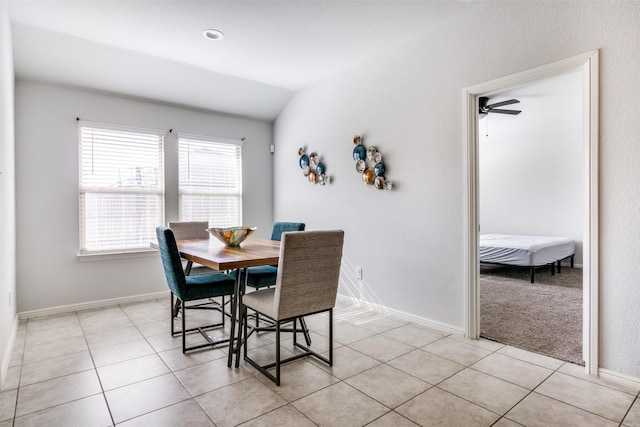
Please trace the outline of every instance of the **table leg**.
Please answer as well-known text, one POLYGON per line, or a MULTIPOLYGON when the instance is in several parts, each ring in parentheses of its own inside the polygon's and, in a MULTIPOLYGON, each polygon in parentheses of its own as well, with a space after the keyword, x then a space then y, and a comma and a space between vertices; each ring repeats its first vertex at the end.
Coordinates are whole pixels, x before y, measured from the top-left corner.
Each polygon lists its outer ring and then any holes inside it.
MULTIPOLYGON (((228 367, 231 368, 233 362, 234 344, 236 332, 235 330, 238 312, 240 306, 241 300, 241 278, 243 269, 238 269, 236 272, 236 278, 234 286, 234 301, 232 305, 231 312, 231 320, 230 333, 228 355, 228 367)), ((241 330, 239 330, 237 334, 241 334, 241 330)))
POLYGON ((241 349, 244 343, 245 345, 244 339, 248 336, 245 334, 243 334, 243 323, 245 323, 244 328, 246 330, 246 324, 247 320, 246 315, 246 308, 242 304, 242 300, 243 296, 246 291, 248 280, 248 269, 244 269, 244 282, 241 283, 239 291, 239 305, 240 313, 238 333, 238 338, 236 348, 236 356, 235 367, 239 369, 239 365, 241 356, 241 349))

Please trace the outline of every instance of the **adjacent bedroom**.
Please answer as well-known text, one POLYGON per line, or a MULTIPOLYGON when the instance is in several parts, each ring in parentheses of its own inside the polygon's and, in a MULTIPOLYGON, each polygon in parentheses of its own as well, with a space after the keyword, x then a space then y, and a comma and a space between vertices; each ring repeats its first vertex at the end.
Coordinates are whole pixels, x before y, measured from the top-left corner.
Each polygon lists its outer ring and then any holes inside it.
POLYGON ((479 134, 480 312, 480 337, 574 363, 582 365, 583 284, 582 273, 585 191, 584 124, 583 70, 577 70, 480 98, 479 134))

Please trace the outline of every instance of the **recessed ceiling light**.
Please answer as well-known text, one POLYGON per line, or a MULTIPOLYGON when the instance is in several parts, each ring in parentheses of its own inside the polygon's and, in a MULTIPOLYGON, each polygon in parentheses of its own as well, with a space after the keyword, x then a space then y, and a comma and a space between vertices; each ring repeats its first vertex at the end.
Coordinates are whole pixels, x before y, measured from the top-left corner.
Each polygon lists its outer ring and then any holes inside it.
POLYGON ((206 38, 214 40, 221 40, 224 36, 224 35, 221 31, 214 29, 208 29, 203 32, 203 36, 206 38))

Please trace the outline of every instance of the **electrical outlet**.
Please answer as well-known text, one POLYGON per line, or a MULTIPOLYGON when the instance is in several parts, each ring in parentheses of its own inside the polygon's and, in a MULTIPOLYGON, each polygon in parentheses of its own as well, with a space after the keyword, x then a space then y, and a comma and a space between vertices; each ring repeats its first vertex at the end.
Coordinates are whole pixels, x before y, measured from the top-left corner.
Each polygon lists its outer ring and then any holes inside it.
POLYGON ((360 280, 361 280, 363 276, 363 272, 362 267, 356 267, 355 271, 356 273, 356 278, 360 280))

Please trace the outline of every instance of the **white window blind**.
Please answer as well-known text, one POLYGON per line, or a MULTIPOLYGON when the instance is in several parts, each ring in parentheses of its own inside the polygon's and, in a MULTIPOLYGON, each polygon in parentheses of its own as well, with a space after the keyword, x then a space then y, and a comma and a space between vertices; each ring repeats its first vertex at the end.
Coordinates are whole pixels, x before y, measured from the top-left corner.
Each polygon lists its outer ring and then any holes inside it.
POLYGON ((155 227, 164 223, 164 213, 163 134, 158 131, 112 126, 79 121, 80 196, 80 254, 123 252, 148 249, 150 241, 155 240, 155 227))
POLYGON ((179 136, 179 198, 180 220, 185 221, 208 221, 211 227, 224 227, 241 225, 242 219, 242 201, 241 142, 216 139, 208 139, 200 137, 179 136))

